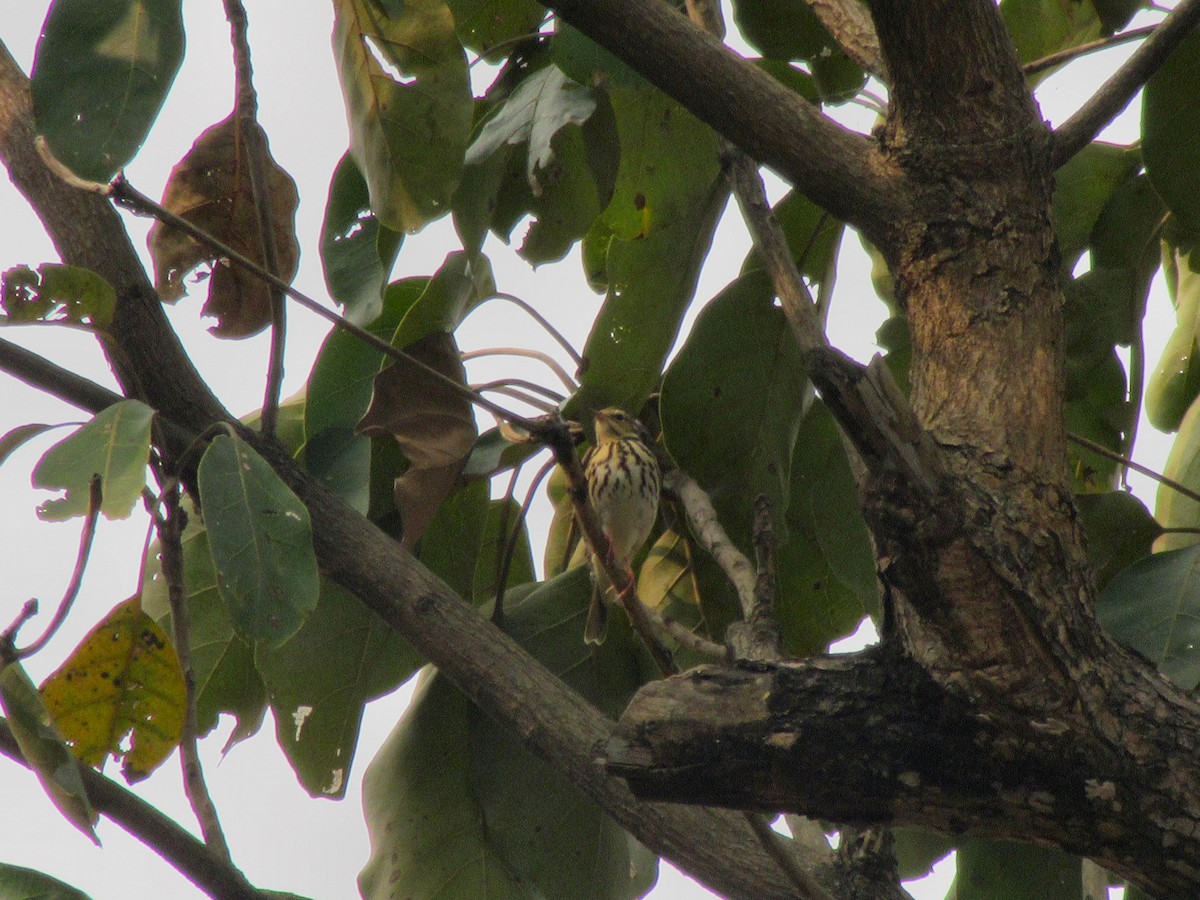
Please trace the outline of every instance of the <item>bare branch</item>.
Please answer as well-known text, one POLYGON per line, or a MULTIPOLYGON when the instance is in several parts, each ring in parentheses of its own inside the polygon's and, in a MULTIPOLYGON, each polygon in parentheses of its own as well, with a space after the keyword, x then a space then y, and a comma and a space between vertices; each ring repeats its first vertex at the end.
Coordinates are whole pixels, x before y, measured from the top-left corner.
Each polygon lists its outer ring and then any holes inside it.
POLYGON ((1156 25, 1137 28, 1067 48, 1032 61, 1023 65, 1022 70, 1026 76, 1037 74, 1053 67, 1091 53, 1117 46, 1149 36, 1157 29, 1156 25))
POLYGON ((1053 153, 1053 168, 1060 167, 1088 145, 1113 118, 1121 112, 1179 44, 1189 35, 1200 20, 1200 0, 1184 0, 1156 27, 1155 31, 1116 73, 1108 79, 1086 103, 1054 132, 1053 153))

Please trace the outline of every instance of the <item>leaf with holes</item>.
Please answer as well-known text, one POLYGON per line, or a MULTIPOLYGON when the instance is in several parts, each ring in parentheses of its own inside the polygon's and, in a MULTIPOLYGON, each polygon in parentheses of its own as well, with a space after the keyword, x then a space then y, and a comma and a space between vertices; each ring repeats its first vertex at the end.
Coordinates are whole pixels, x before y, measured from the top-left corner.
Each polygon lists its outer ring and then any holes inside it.
POLYGON ((64 498, 44 501, 38 508, 39 518, 56 521, 86 514, 89 500, 89 485, 93 474, 100 474, 103 493, 101 512, 110 519, 128 517, 144 490, 154 410, 139 401, 126 399, 100 412, 89 422, 49 449, 34 469, 32 480, 36 488, 67 491, 64 498))
POLYGON ((85 268, 64 264, 44 263, 35 270, 25 266, 17 266, 4 272, 0 286, 0 306, 4 311, 0 324, 19 324, 38 323, 71 325, 103 331, 109 326, 116 306, 116 293, 112 286, 101 276, 85 268))
POLYGON ((175 650, 160 627, 142 610, 136 597, 119 604, 80 643, 61 667, 44 682, 41 689, 46 705, 77 758, 98 769, 110 755, 122 762, 122 775, 131 783, 144 779, 163 762, 179 742, 184 719, 185 695, 183 676, 175 650))

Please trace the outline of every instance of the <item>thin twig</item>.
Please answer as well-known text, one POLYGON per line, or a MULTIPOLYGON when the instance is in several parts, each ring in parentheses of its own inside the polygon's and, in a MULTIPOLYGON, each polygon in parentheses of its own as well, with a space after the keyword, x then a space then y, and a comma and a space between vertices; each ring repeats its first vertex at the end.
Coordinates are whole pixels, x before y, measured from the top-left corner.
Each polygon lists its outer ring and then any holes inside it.
POLYGON ((1064 49, 1024 64, 1022 70, 1027 77, 1087 54, 1144 38, 1153 33, 1158 25, 1141 27, 1064 49))
POLYGON ((744 816, 765 851, 799 890, 797 896, 805 900, 834 900, 831 896, 802 865, 784 842, 785 838, 774 831, 766 817, 758 813, 744 812, 744 816))
POLYGON ((520 379, 502 379, 493 382, 471 385, 472 389, 482 394, 487 392, 501 394, 519 400, 540 410, 545 414, 551 413, 558 409, 561 404, 562 397, 555 401, 548 401, 536 396, 528 390, 522 390, 519 386, 536 389, 541 392, 540 386, 533 385, 520 379))
POLYGON ((535 359, 547 365, 569 392, 573 392, 578 388, 578 384, 574 380, 559 363, 546 353, 530 349, 517 347, 493 347, 462 353, 463 361, 490 356, 502 355, 535 359))
MULTIPOLYGON (((265 269, 277 276, 280 271, 278 249, 272 227, 270 187, 266 172, 268 154, 265 137, 257 120, 257 96, 254 88, 246 12, 240 0, 223 0, 226 17, 230 24, 236 83, 235 114, 244 154, 265 269)), ((271 284, 271 338, 265 392, 261 415, 260 427, 263 433, 275 435, 284 370, 283 360, 286 337, 286 309, 285 296, 278 286, 271 284)))
POLYGON ((507 292, 498 291, 481 301, 472 311, 479 309, 483 304, 491 300, 502 300, 517 306, 533 318, 568 355, 578 368, 583 366, 582 356, 575 349, 562 333, 528 302, 517 296, 507 292))
POLYGON ((535 422, 518 415, 480 396, 432 367, 323 306, 270 273, 254 262, 185 219, 172 213, 133 187, 121 174, 109 186, 99 185, 100 191, 118 204, 137 213, 152 216, 192 237, 218 254, 281 290, 298 304, 330 322, 393 360, 406 362, 460 396, 501 418, 532 432, 537 431, 535 422))
MULTIPOLYGON (((249 884, 241 872, 217 856, 190 833, 149 803, 90 767, 79 766, 89 801, 97 811, 117 824, 180 872, 208 895, 226 900, 262 900, 263 895, 249 884)), ((0 719, 0 753, 20 764, 30 768, 29 762, 23 757, 7 723, 0 719)))
POLYGON ((733 543, 719 521, 710 497, 691 476, 678 468, 665 473, 664 488, 678 497, 693 532, 701 544, 725 574, 737 593, 744 619, 753 615, 755 604, 755 571, 750 561, 733 543))
POLYGON ((1052 166, 1057 169, 1081 151, 1132 99, 1174 50, 1193 30, 1200 18, 1200 0, 1184 0, 1156 27, 1154 32, 1081 108, 1054 132, 1052 166))
POLYGON ((1193 490, 1110 449, 1081 436, 1068 432, 1067 436, 1069 440, 1077 445, 1097 454, 1122 464, 1174 490, 1189 499, 1200 502, 1200 493, 1193 490))
POLYGON ((171 611, 173 643, 184 675, 185 693, 185 714, 180 743, 180 753, 185 793, 200 826, 205 843, 219 858, 232 864, 229 848, 220 825, 216 809, 204 779, 197 743, 196 695, 195 676, 191 660, 190 617, 185 590, 182 536, 186 523, 186 515, 180 506, 180 485, 175 479, 164 479, 160 486, 161 513, 155 510, 153 517, 160 544, 160 562, 171 611))
POLYGON ((28 646, 15 651, 15 659, 27 658, 38 652, 49 642, 65 620, 78 594, 93 542, 103 497, 101 477, 97 474, 93 474, 89 482, 89 501, 74 570, 70 580, 53 618, 42 635, 28 646))

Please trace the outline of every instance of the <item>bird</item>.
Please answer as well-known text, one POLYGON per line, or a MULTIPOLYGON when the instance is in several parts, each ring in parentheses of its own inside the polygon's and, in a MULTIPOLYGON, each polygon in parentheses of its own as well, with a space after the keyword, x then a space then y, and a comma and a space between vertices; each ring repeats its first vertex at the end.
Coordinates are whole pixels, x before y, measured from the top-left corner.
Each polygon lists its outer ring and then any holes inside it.
MULTIPOLYGON (((584 466, 589 500, 609 541, 615 562, 629 570, 633 560, 649 536, 657 516, 661 485, 661 470, 646 431, 638 420, 621 409, 609 407, 594 413, 596 442, 584 458, 584 466)), ((605 596, 612 586, 600 562, 589 552, 593 589, 584 635, 585 643, 602 644, 607 630, 607 608, 605 596)))

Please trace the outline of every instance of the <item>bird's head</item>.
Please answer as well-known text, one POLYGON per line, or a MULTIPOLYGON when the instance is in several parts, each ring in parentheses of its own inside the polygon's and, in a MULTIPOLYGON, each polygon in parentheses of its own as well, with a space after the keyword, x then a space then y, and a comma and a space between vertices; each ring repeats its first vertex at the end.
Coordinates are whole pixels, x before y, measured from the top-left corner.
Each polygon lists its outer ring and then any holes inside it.
POLYGON ((610 407, 597 411, 594 415, 594 419, 597 445, 638 436, 638 424, 635 418, 619 408, 610 407))

